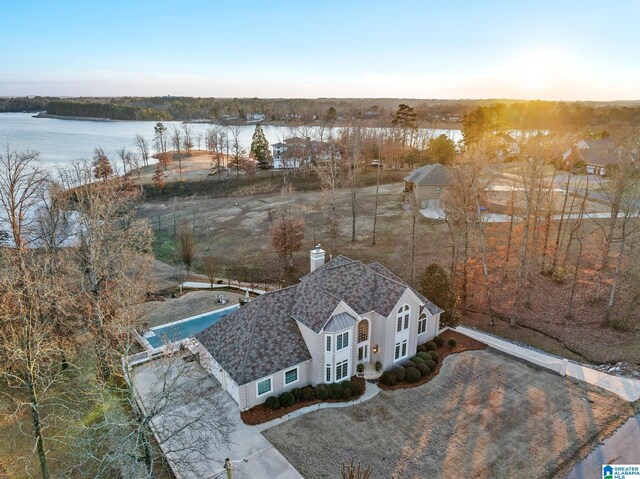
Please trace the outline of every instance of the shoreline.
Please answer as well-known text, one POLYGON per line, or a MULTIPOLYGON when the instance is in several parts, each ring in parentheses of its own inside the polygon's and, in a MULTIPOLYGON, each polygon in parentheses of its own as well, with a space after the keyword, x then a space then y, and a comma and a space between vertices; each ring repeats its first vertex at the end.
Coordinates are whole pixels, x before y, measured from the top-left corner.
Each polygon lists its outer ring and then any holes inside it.
POLYGON ((40 112, 32 116, 32 118, 45 118, 54 119, 69 120, 90 121, 107 122, 130 121, 139 121, 137 120, 116 120, 108 118, 88 117, 65 116, 49 114, 45 112, 40 112))

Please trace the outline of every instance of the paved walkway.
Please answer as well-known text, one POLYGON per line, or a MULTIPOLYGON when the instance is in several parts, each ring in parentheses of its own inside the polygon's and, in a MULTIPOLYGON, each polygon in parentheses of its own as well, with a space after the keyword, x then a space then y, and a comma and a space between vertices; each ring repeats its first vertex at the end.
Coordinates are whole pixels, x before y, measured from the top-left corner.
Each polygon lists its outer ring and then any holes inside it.
POLYGON ((367 383, 365 392, 361 397, 353 401, 336 403, 323 402, 299 409, 289 414, 252 427, 259 431, 264 431, 278 425, 308 413, 322 409, 341 408, 353 406, 364 402, 376 396, 380 392, 380 388, 375 383, 367 383))
POLYGON ((628 401, 633 402, 640 399, 640 381, 633 379, 614 376, 567 360, 528 349, 498 338, 464 326, 459 326, 453 329, 499 350, 554 371, 562 375, 566 375, 600 387, 611 392, 628 401))
POLYGON ((187 281, 182 284, 183 288, 198 289, 236 289, 242 291, 258 294, 263 294, 266 292, 261 289, 253 288, 246 286, 228 285, 228 283, 218 284, 213 284, 213 286, 208 282, 201 282, 187 281))

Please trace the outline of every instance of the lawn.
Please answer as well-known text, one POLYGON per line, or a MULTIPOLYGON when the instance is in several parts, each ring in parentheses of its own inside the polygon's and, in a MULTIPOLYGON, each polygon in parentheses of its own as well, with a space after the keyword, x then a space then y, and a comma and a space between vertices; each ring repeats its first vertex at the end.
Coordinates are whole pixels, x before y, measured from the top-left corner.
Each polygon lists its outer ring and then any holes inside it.
POLYGON ((353 458, 373 468, 373 478, 475 477, 479 478, 538 477, 561 477, 604 436, 624 422, 633 413, 631 405, 617 397, 585 383, 577 383, 489 350, 460 353, 446 358, 438 376, 426 384, 417 388, 382 392, 366 403, 348 408, 323 410, 307 414, 270 429, 263 434, 307 478, 336 478, 341 464, 353 458))

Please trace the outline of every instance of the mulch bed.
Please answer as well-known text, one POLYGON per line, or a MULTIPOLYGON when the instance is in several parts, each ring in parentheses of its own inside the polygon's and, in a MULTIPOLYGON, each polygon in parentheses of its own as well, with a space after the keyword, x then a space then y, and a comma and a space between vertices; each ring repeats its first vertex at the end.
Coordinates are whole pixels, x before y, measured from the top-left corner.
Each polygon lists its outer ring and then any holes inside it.
POLYGON ((277 410, 273 410, 262 404, 256 406, 246 411, 241 412, 241 418, 244 423, 250 425, 258 425, 289 414, 299 409, 322 402, 333 403, 349 402, 357 399, 365 392, 365 379, 354 376, 349 379, 353 383, 363 383, 362 393, 351 397, 347 399, 337 400, 328 399, 323 401, 317 399, 309 401, 300 401, 289 407, 282 407, 277 410))
POLYGON ((421 377, 419 381, 413 383, 409 383, 405 381, 399 382, 392 386, 385 385, 378 381, 377 385, 384 390, 392 390, 410 388, 416 387, 425 384, 438 374, 444 359, 449 355, 459 353, 466 351, 479 350, 487 349, 487 345, 460 333, 451 330, 447 330, 440 335, 444 341, 443 346, 437 348, 436 350, 439 356, 439 361, 437 362, 436 369, 426 376, 421 377), (449 348, 448 341, 451 338, 455 338, 457 345, 453 348, 449 348))

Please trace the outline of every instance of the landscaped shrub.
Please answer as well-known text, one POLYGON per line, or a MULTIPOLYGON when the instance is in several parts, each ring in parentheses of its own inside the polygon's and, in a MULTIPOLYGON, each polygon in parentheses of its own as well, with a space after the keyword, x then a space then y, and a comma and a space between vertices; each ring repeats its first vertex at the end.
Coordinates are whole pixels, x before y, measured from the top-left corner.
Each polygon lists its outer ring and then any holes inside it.
POLYGON ((357 367, 357 372, 359 373, 363 373, 365 368, 364 364, 358 364, 357 367))
POLYGON ((275 396, 269 396, 265 402, 266 406, 273 410, 277 410, 281 407, 279 398, 275 396))
POLYGON ((315 388, 315 392, 317 399, 321 400, 325 400, 329 398, 329 387, 325 384, 318 384, 315 388))
POLYGON ((426 352, 419 352, 415 355, 425 361, 432 359, 431 358, 431 356, 426 352))
POLYGON ((457 346, 457 342, 455 338, 450 338, 448 341, 448 346, 451 348, 455 348, 457 346))
POLYGON ((355 382, 351 382, 351 388, 352 396, 358 396, 362 394, 364 392, 365 386, 364 382, 360 381, 353 381, 355 382))
POLYGON ((409 360, 405 360, 407 361, 403 361, 401 365, 402 366, 406 368, 407 367, 415 367, 416 365, 413 361, 409 360))
POLYGON ((396 375, 397 381, 404 381, 405 379, 406 370, 405 367, 399 365, 394 367, 391 371, 396 375))
POLYGON ((443 338, 442 337, 438 335, 439 336, 435 336, 432 341, 439 347, 443 346, 444 342, 443 338))
POLYGON ((292 393, 290 392, 285 392, 281 394, 280 394, 279 398, 280 406, 283 407, 289 407, 294 405, 296 401, 296 399, 292 393))
POLYGON ((342 388, 342 399, 346 399, 350 398, 353 394, 353 387, 352 383, 348 380, 341 383, 340 384, 342 388))
POLYGON ((343 389, 341 384, 337 383, 333 383, 329 385, 329 398, 334 400, 338 400, 343 398, 343 389))
POLYGON ((418 365, 417 368, 420 372, 422 376, 426 376, 426 375, 430 374, 431 370, 429 366, 427 364, 423 363, 418 365))
POLYGON ((434 341, 430 341, 425 344, 425 346, 427 351, 431 351, 436 350, 438 346, 437 345, 434 341))
POLYGON ((375 368, 376 372, 380 372, 382 369, 382 363, 380 361, 376 361, 375 366, 375 368))
POLYGON ((396 384, 397 380, 397 378, 395 374, 391 371, 385 371, 380 377, 380 379, 379 379, 381 383, 388 386, 392 386, 396 384))
POLYGON ((434 371, 436 368, 437 363, 432 359, 430 359, 425 362, 428 365, 432 371, 434 371))
POLYGON ((411 367, 406 369, 406 381, 410 383, 412 383, 416 382, 421 378, 421 374, 419 370, 416 368, 411 367))
POLYGON ((421 357, 415 356, 411 358, 411 360, 416 366, 422 364, 424 364, 425 361, 421 357))
POLYGON ((435 351, 429 351, 429 353, 433 361, 435 361, 437 363, 439 360, 439 356, 437 352, 435 351))
POLYGON ((417 346, 417 351, 420 352, 426 352, 427 350, 425 345, 421 344, 417 346))
POLYGON ((293 395, 296 401, 299 401, 301 398, 301 393, 302 389, 300 388, 295 388, 291 390, 291 392, 293 395))
POLYGON ((316 392, 313 387, 309 386, 307 386, 301 389, 301 398, 299 398, 303 401, 308 401, 315 400, 316 398, 316 392))

